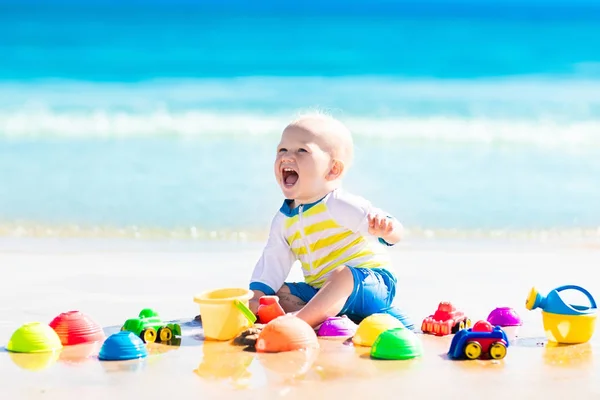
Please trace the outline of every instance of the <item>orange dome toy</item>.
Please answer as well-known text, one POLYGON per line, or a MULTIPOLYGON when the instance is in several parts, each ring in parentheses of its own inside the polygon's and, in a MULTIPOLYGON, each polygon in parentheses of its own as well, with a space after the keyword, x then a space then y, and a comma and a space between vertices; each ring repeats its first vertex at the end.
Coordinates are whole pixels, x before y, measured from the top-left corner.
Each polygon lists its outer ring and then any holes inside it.
POLYGON ((309 348, 318 348, 319 345, 316 333, 311 326, 302 320, 292 315, 288 314, 277 318, 268 323, 259 334, 256 344, 256 351, 260 353, 269 353, 291 351, 309 348))

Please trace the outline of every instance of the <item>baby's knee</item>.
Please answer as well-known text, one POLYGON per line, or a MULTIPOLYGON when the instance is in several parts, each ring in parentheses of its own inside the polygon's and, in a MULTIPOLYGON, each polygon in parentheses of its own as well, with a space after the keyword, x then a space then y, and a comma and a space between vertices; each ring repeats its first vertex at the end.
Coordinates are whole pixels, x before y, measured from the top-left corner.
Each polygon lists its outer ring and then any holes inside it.
POLYGON ((291 293, 290 289, 288 285, 284 284, 276 293, 277 296, 286 295, 291 293))

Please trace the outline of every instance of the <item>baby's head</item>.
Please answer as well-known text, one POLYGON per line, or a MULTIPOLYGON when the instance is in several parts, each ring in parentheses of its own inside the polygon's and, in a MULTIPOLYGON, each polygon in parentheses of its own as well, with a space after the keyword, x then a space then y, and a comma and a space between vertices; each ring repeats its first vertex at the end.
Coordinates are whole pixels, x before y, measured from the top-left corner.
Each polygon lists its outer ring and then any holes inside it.
POLYGON ((353 143, 351 133, 341 122, 334 118, 323 114, 316 113, 304 115, 288 124, 284 130, 277 148, 277 154, 274 167, 276 178, 286 198, 293 199, 298 203, 310 203, 318 200, 340 185, 342 177, 351 165, 353 158, 353 143))

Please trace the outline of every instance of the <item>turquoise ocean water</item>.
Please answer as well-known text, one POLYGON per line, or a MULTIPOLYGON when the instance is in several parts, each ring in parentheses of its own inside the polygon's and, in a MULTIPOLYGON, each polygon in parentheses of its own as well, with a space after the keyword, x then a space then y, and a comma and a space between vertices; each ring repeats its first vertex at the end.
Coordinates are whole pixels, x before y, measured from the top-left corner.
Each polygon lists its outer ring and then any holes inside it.
POLYGON ((491 0, 457 5, 375 1, 368 6, 352 1, 333 1, 326 6, 312 0, 298 5, 269 1, 251 6, 240 1, 83 3, 26 1, 0 4, 0 235, 150 235, 216 236, 232 232, 247 234, 265 232, 282 199, 271 172, 275 146, 284 124, 300 111, 318 108, 342 119, 355 133, 357 159, 345 186, 395 214, 414 232, 465 232, 598 230, 600 225, 600 11, 588 2, 531 2, 501 6, 491 0))

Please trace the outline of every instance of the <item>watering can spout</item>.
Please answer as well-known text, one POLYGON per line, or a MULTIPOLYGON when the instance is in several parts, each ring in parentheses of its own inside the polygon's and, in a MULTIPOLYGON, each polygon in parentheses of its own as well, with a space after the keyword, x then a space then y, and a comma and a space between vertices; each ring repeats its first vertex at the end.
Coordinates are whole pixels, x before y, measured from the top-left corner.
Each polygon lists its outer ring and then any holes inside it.
POLYGON ((540 309, 544 310, 546 306, 546 297, 542 296, 537 290, 535 287, 531 289, 525 304, 527 309, 529 310, 533 310, 537 308, 542 308, 540 309))

